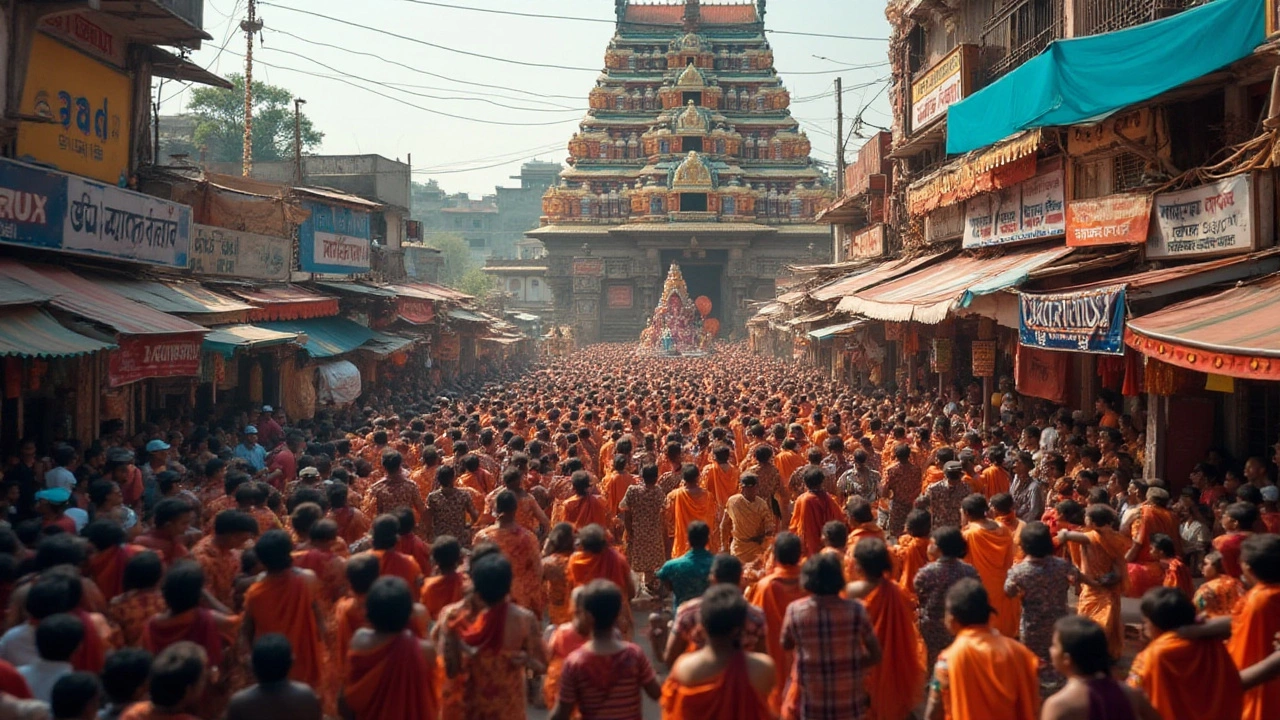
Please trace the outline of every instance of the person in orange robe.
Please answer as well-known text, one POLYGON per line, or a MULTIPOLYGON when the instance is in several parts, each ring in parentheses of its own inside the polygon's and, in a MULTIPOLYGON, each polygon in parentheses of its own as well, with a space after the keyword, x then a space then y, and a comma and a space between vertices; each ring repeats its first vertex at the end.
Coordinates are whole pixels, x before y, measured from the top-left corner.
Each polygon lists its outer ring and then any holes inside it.
MULTIPOLYGON (((1014 513, 1014 499, 1009 493, 998 493, 989 497, 989 502, 991 519, 1005 526, 1012 533, 1015 551, 1014 558, 1015 564, 1022 561, 1025 557, 1020 544, 1020 535, 1026 523, 1014 513)), ((1078 567, 1079 546, 1069 544, 1068 548, 1076 552, 1071 559, 1078 567)), ((1067 526, 1067 530, 1075 530, 1079 528, 1067 526)), ((1056 538, 1056 531, 1051 534, 1056 538)))
POLYGON ((888 577, 891 566, 890 552, 882 539, 873 537, 864 539, 851 550, 860 575, 863 579, 850 584, 846 590, 846 597, 864 602, 882 651, 882 661, 870 669, 864 681, 870 695, 870 704, 874 720, 906 720, 922 698, 927 675, 925 647, 917 626, 913 602, 896 582, 888 577))
POLYGON ((636 476, 628 472, 629 458, 625 456, 620 455, 613 457, 612 471, 601 480, 601 492, 609 510, 609 517, 615 519, 609 529, 613 530, 616 538, 622 536, 617 530, 621 529, 617 519, 621 513, 620 506, 628 488, 640 482, 636 476))
MULTIPOLYGON (((310 570, 316 574, 322 590, 320 595, 322 611, 328 617, 334 603, 346 593, 345 564, 344 559, 329 549, 334 546, 337 536, 337 524, 330 520, 321 519, 311 525, 303 544, 296 545, 297 549, 293 554, 295 567, 310 570)), ((320 508, 313 506, 319 512, 320 508)))
POLYGON ((520 525, 516 519, 519 503, 515 493, 505 489, 499 493, 494 505, 497 516, 497 523, 475 533, 475 544, 487 541, 497 545, 510 562, 514 573, 514 578, 511 590, 511 600, 541 617, 546 602, 542 590, 542 575, 541 548, 534 534, 520 525))
POLYGON ((774 687, 769 696, 769 706, 775 714, 781 711, 784 687, 791 670, 793 653, 783 647, 781 632, 786 609, 789 604, 808 595, 800 583, 800 567, 802 544, 799 537, 789 532, 778 533, 774 543, 773 554, 775 565, 773 571, 748 590, 747 601, 764 611, 766 622, 766 651, 774 663, 776 675, 774 687))
POLYGON ((1242 582, 1225 573, 1221 554, 1215 550, 1206 554, 1201 564, 1203 576, 1205 580, 1195 592, 1193 600, 1199 614, 1212 618, 1229 617, 1233 614, 1237 604, 1246 592, 1242 582))
POLYGON ((241 568, 241 551, 249 541, 258 535, 258 525, 252 516, 237 510, 223 510, 213 519, 213 534, 207 535, 195 544, 189 556, 204 569, 206 593, 222 605, 222 611, 229 612, 235 607, 235 582, 241 568))
POLYGON ((202 704, 208 679, 209 664, 204 649, 195 643, 183 641, 169 646, 156 657, 151 665, 149 681, 149 700, 132 704, 119 716, 121 720, 200 720, 198 713, 203 709, 202 704))
POLYGON ((845 516, 836 500, 822 488, 827 478, 821 468, 812 468, 805 472, 803 478, 807 490, 797 498, 791 517, 789 531, 801 538, 803 558, 819 552, 822 548, 822 530, 826 523, 832 521, 845 522, 845 516))
POLYGON ((126 544, 127 534, 119 524, 108 520, 99 520, 89 523, 84 530, 84 535, 89 541, 93 551, 87 562, 85 575, 95 583, 107 602, 123 592, 123 581, 125 565, 134 555, 147 549, 138 545, 126 544))
POLYGON ((431 545, 432 558, 439 574, 427 578, 423 585, 420 595, 420 601, 426 610, 428 619, 433 622, 437 619, 443 608, 462 599, 466 577, 457 570, 462 560, 462 548, 458 540, 449 536, 440 536, 431 545))
POLYGON ((571 601, 571 593, 567 571, 569 561, 573 555, 575 538, 572 526, 567 523, 558 523, 549 533, 543 547, 542 570, 542 579, 547 606, 548 620, 553 627, 569 622, 573 617, 574 610, 571 601))
POLYGON ((119 631, 119 639, 125 646, 138 646, 146 624, 152 616, 164 610, 165 604, 159 586, 165 570, 158 554, 147 549, 132 557, 125 569, 123 592, 115 597, 109 604, 105 614, 111 625, 119 631))
POLYGON ((1004 467, 1005 453, 1003 449, 998 447, 991 447, 985 454, 989 464, 979 475, 981 489, 973 488, 989 499, 1000 493, 1009 493, 1011 486, 1011 478, 1008 471, 1004 467))
POLYGON ((356 542, 368 532, 371 526, 371 522, 366 515, 358 509, 348 504, 350 491, 348 487, 340 482, 335 482, 327 489, 326 494, 330 507, 328 517, 336 522, 339 528, 339 537, 345 542, 349 544, 356 542))
POLYGON ((572 474, 571 481, 574 495, 564 501, 561 513, 563 521, 570 523, 576 532, 591 524, 596 524, 611 530, 613 524, 607 503, 603 498, 592 491, 590 477, 585 471, 579 471, 572 474))
MULTIPOLYGON (((668 493, 664 507, 664 518, 667 536, 672 540, 671 558, 679 558, 689 551, 686 531, 690 523, 699 520, 704 522, 710 527, 718 527, 717 518, 717 507, 714 496, 699 485, 700 474, 696 466, 686 463, 681 470, 682 485, 668 493)), ((710 539, 708 550, 714 553, 719 551, 719 533, 715 533, 710 539)), ((818 526, 819 534, 822 526, 818 526)))
POLYGON ((967 523, 961 532, 969 548, 968 562, 977 569, 995 613, 992 627, 1006 637, 1014 638, 1018 637, 1021 609, 1020 597, 1010 597, 1004 591, 1005 582, 1009 569, 1014 565, 1014 546, 1012 533, 1003 525, 987 518, 988 505, 985 497, 974 492, 962 501, 962 509, 967 523))
POLYGON ((416 591, 421 587, 424 575, 416 560, 398 551, 400 522, 394 515, 382 515, 375 518, 371 532, 372 553, 380 559, 381 575, 393 575, 404 579, 407 584, 416 591))
POLYGON ((1178 589, 1190 599, 1195 595, 1195 589, 1189 568, 1176 553, 1175 546, 1171 538, 1163 534, 1157 534, 1151 538, 1151 547, 1153 556, 1163 569, 1162 586, 1178 589))
POLYGON ((434 682, 435 653, 431 643, 418 637, 409 627, 415 610, 411 588, 400 578, 388 575, 374 582, 366 597, 366 614, 372 628, 357 630, 350 641, 340 703, 345 715, 360 720, 438 720, 438 696, 434 682))
POLYGON ((783 442, 781 450, 775 458, 774 463, 778 469, 780 476, 785 483, 798 469, 806 464, 806 456, 797 450, 797 443, 793 438, 789 438, 783 442))
POLYGON ((700 486, 710 492, 714 498, 718 508, 723 509, 731 497, 738 492, 740 471, 729 462, 732 450, 727 446, 721 445, 712 450, 713 462, 701 470, 700 486))
POLYGON ((571 604, 574 609, 568 621, 549 628, 546 642, 548 662, 543 688, 543 698, 546 708, 553 708, 559 696, 559 685, 565 660, 575 651, 586 643, 591 635, 590 623, 585 615, 577 611, 582 593, 582 589, 577 589, 571 595, 571 604))
POLYGON ((777 671, 770 656, 743 650, 738 643, 747 617, 747 602, 735 588, 716 585, 705 595, 699 608, 699 620, 708 641, 702 648, 683 654, 674 664, 662 689, 662 720, 772 720, 778 716, 770 707, 768 698, 775 690, 777 671))
POLYGON ((630 601, 635 595, 636 590, 628 562, 622 554, 608 545, 607 538, 603 528, 594 524, 583 529, 578 535, 579 550, 570 557, 566 571, 570 592, 597 579, 608 580, 615 583, 623 590, 624 608, 618 619, 618 626, 624 637, 630 637, 633 629, 630 601))
POLYGON ((1086 531, 1081 533, 1063 530, 1058 533, 1059 541, 1078 543, 1084 546, 1080 568, 1082 586, 1077 601, 1077 613, 1093 620, 1103 627, 1107 634, 1110 651, 1113 658, 1119 658, 1123 649, 1123 626, 1121 618, 1121 600, 1129 583, 1125 556, 1130 544, 1129 539, 1113 529, 1116 518, 1115 512, 1108 505, 1095 504, 1086 509, 1086 531))
POLYGON ((1146 494, 1147 500, 1140 506, 1137 517, 1131 528, 1133 543, 1125 556, 1129 566, 1129 597, 1142 597, 1147 589, 1162 585, 1165 569, 1156 559, 1152 551, 1151 540, 1156 534, 1163 534, 1173 539, 1176 554, 1180 554, 1181 545, 1178 518, 1167 509, 1169 502, 1169 493, 1161 487, 1149 487, 1146 494))
POLYGON ((1190 598, 1176 588, 1160 587, 1148 591, 1142 599, 1141 606, 1145 632, 1152 640, 1134 659, 1128 675, 1128 685, 1142 691, 1164 720, 1199 720, 1206 718, 1239 718, 1243 707, 1243 692, 1239 673, 1225 645, 1216 639, 1187 639, 1178 635, 1179 628, 1196 624, 1196 610, 1190 598))
POLYGON ((919 570, 929 563, 928 549, 930 544, 930 534, 932 530, 931 516, 926 510, 911 510, 907 518, 905 528, 907 533, 899 537, 897 545, 891 549, 894 563, 894 578, 911 600, 916 601, 914 586, 915 577, 919 570))
MULTIPOLYGON (((1241 546, 1240 562, 1245 578, 1252 585, 1233 617, 1231 637, 1227 647, 1237 667, 1243 671, 1267 659, 1272 653, 1275 639, 1280 631, 1280 535, 1251 535, 1241 546)), ((1280 717, 1280 679, 1272 679, 1245 692, 1242 720, 1269 720, 1280 717)))
POLYGON ((982 720, 989 718, 1006 718, 1012 720, 1034 720, 1039 716, 1040 692, 1037 670, 1039 662, 1034 653, 1010 637, 994 632, 988 624, 993 610, 982 582, 972 578, 964 578, 955 583, 946 593, 946 625, 956 638, 938 657, 926 704, 925 719, 982 720))
POLYGON ((255 545, 255 554, 266 571, 245 593, 241 633, 242 647, 247 648, 260 636, 277 632, 288 638, 293 649, 295 660, 290 673, 291 678, 315 687, 319 687, 325 660, 321 630, 325 624, 320 608, 319 597, 321 589, 314 573, 292 567, 293 546, 287 531, 271 530, 262 535, 255 545))

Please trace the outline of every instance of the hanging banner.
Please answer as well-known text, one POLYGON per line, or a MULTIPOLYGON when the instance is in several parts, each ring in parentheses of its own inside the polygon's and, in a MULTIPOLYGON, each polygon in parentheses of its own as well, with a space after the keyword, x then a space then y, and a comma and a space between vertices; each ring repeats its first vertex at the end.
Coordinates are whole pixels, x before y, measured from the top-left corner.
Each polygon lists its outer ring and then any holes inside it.
POLYGON ((117 186, 128 183, 132 97, 132 82, 129 76, 72 49, 42 33, 34 33, 20 111, 24 116, 44 118, 50 122, 20 121, 16 155, 22 159, 48 164, 67 172, 89 177, 117 186))
POLYGON ((1243 173, 1210 184, 1182 191, 1155 195, 1154 221, 1146 247, 1147 258, 1178 258, 1247 252, 1257 249, 1258 238, 1270 233, 1259 233, 1259 224, 1270 219, 1272 203, 1269 176, 1243 173), (1260 186, 1256 198, 1258 205, 1255 209, 1255 185, 1260 186))
POLYGON ((1092 290, 1072 293, 1036 294, 1020 294, 1020 345, 1055 350, 1067 350, 1098 354, 1123 355, 1125 351, 1123 342, 1126 310, 1124 284, 1092 290))
POLYGON ((199 375, 203 333, 164 335, 122 335, 117 337, 118 350, 110 351, 108 365, 108 385, 115 387, 145 379, 156 378, 195 376, 199 375))
POLYGON ((1066 229, 1064 172, 1060 167, 1013 186, 969 200, 966 204, 965 229, 962 246, 968 248, 992 246, 1063 235, 1066 229))
POLYGON ((993 340, 974 340, 971 344, 972 373, 974 377, 994 377, 997 351, 997 342, 993 340))
POLYGON ((362 389, 362 379, 358 366, 348 361, 335 361, 317 365, 318 389, 316 400, 318 406, 343 406, 355 401, 360 396, 362 389))
POLYGON ((1068 247, 1086 247, 1119 244, 1141 245, 1147 241, 1153 200, 1151 195, 1137 194, 1121 194, 1086 200, 1074 200, 1068 203, 1066 216, 1067 242, 1068 247))
POLYGON ((952 368, 952 340, 949 338, 934 338, 932 342, 930 356, 931 371, 935 373, 943 373, 950 372, 952 368))
POLYGON ((283 282, 289 280, 291 259, 291 240, 210 226, 195 224, 188 267, 197 274, 283 282))
POLYGON ((1052 352, 1021 345, 1017 349, 1015 359, 1015 384, 1017 392, 1028 396, 1046 399, 1059 404, 1066 404, 1069 395, 1071 358, 1069 354, 1052 352))
POLYGON ((634 302, 634 288, 630 285, 609 285, 606 291, 606 307, 610 309, 632 309, 634 302))
POLYGON ((397 315, 402 319, 413 324, 427 324, 432 322, 435 316, 435 310, 432 301, 401 296, 397 298, 397 315))
POLYGON ((187 268, 191 234, 191 209, 187 206, 68 175, 67 181, 69 208, 64 227, 62 249, 176 268, 187 268))
POLYGON ((370 213, 349 208, 305 201, 302 206, 312 214, 299 228, 300 267, 302 271, 329 274, 350 275, 366 273, 370 270, 371 238, 370 213))

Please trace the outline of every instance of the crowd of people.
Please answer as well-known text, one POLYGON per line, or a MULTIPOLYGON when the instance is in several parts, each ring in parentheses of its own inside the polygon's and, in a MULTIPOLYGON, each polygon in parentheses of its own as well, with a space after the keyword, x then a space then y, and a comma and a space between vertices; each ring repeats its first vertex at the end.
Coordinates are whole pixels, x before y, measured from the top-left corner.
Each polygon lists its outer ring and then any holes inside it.
POLYGON ((807 368, 749 356, 737 345, 701 359, 638 356, 633 345, 597 345, 445 396, 408 385, 380 388, 353 408, 295 423, 272 409, 200 425, 189 418, 165 418, 130 437, 115 423, 91 447, 22 443, 4 471, 0 533, 0 600, 7 609, 0 645, 0 718, 475 720, 513 720, 540 706, 556 720, 639 720, 649 696, 672 719, 1076 720, 1280 719, 1280 498, 1271 457, 1237 462, 1216 450, 1184 481, 1143 476, 1145 417, 1106 392, 1088 410, 1072 412, 1017 396, 1008 386, 989 398, 969 386, 942 394, 850 388, 807 368), (1142 632, 1126 634, 1122 599, 1140 598, 1142 632))

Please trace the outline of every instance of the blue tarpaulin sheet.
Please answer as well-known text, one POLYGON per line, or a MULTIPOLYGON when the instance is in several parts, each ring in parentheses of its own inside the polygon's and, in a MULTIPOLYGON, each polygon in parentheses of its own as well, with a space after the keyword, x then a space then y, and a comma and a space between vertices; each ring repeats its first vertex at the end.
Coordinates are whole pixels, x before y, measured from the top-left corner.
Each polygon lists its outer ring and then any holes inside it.
POLYGON ((305 334, 307 339, 304 349, 312 358, 331 358, 357 349, 376 336, 374 331, 356 322, 340 317, 257 323, 259 327, 284 333, 305 334))
POLYGON ((1024 129, 1077 124, 1150 99, 1249 55, 1265 38, 1264 3, 1257 0, 1216 0, 1170 17, 1110 33, 1053 42, 1044 52, 975 94, 949 108, 947 123, 947 153, 959 154, 990 145, 1024 129))

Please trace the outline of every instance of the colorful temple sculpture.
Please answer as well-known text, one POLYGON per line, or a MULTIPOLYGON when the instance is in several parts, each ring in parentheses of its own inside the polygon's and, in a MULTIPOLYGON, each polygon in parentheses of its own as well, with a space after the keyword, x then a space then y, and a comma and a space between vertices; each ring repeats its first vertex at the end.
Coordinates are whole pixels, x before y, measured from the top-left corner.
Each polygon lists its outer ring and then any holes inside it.
POLYGON ((751 301, 773 298, 776 279, 786 264, 826 261, 831 245, 829 228, 814 223, 814 216, 834 197, 827 180, 810 159, 810 142, 789 111, 790 96, 773 66, 773 54, 764 33, 765 1, 705 3, 694 0, 637 3, 616 0, 617 28, 605 56, 605 67, 590 95, 590 110, 569 142, 568 166, 544 196, 542 226, 526 234, 543 242, 547 250, 548 281, 555 298, 556 322, 573 326, 580 342, 634 340, 645 326, 647 309, 659 305, 663 268, 677 261, 693 295, 709 297, 724 336, 742 331, 751 301))
POLYGON ((685 280, 678 264, 672 263, 662 290, 661 298, 641 336, 639 353, 672 356, 693 356, 706 354, 710 350, 718 325, 716 319, 707 317, 712 309, 712 301, 704 295, 691 301, 685 280))

